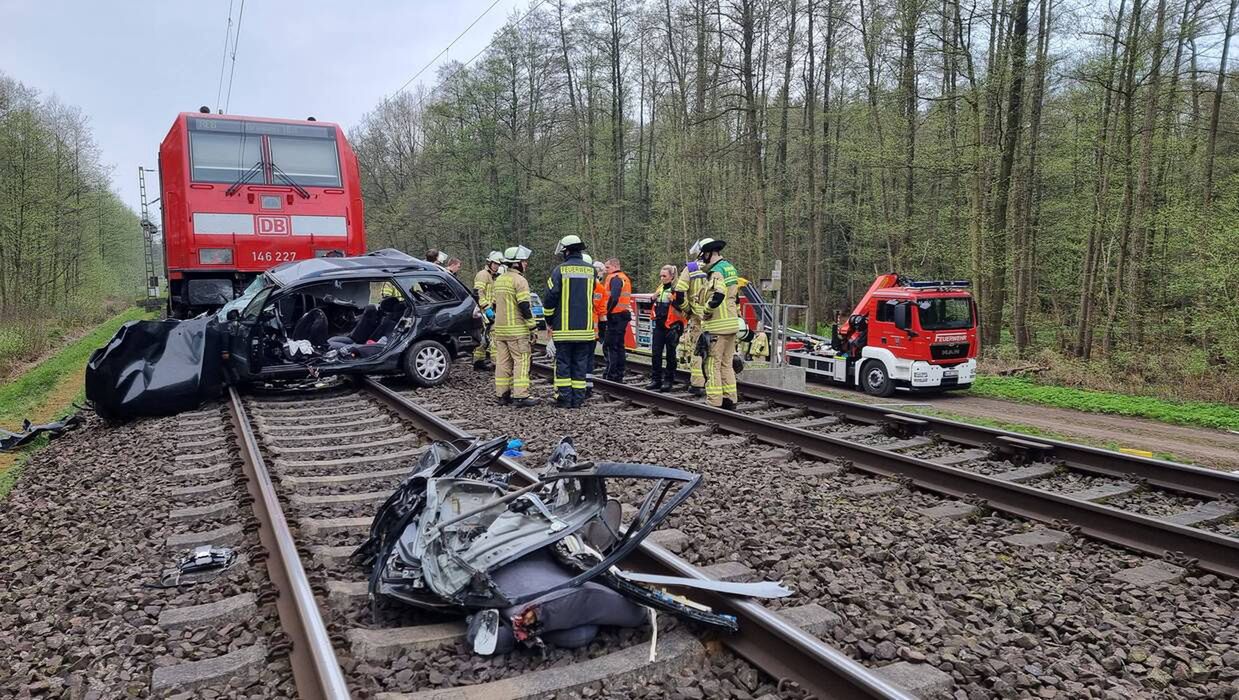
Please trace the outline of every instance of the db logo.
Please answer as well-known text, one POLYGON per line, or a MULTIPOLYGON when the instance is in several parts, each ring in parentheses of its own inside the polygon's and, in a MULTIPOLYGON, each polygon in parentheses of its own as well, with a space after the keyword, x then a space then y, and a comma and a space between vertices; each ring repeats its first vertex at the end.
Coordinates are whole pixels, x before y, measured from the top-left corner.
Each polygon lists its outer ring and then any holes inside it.
POLYGON ((285 216, 255 215, 256 229, 259 235, 288 235, 290 232, 290 227, 289 218, 285 216))

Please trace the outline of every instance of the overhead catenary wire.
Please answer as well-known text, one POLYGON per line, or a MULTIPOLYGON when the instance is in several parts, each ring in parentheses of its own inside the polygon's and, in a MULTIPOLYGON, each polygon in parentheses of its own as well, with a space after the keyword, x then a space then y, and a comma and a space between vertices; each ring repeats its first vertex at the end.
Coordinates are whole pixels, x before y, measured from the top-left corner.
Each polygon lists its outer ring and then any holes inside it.
POLYGON ((234 0, 230 0, 228 15, 226 25, 225 41, 222 52, 217 89, 217 97, 215 103, 217 113, 221 108, 221 101, 224 75, 227 62, 228 52, 231 37, 233 4, 234 0))
POLYGON ((398 88, 392 95, 398 95, 440 58, 444 55, 498 4, 502 0, 495 0, 460 33, 437 54, 424 65, 398 88))
POLYGON ((242 26, 245 4, 245 0, 241 0, 240 10, 238 16, 236 32, 233 38, 231 59, 232 63, 229 76, 227 94, 224 104, 224 112, 227 113, 230 107, 230 99, 235 72, 236 62, 236 53, 242 26))
MULTIPOLYGON (((462 63, 451 73, 445 77, 445 82, 470 65, 489 49, 499 37, 497 33, 490 41, 466 61, 462 63)), ((511 23, 508 27, 514 27, 518 26, 535 13, 548 0, 538 0, 527 12, 515 21, 511 23)), ((392 96, 393 97, 397 95, 401 92, 422 72, 428 68, 430 64, 426 65, 417 74, 398 89, 392 96)), ((425 95, 421 95, 416 104, 418 108, 425 102, 425 95)), ((440 56, 450 48, 451 44, 440 53, 440 56)), ((482 18, 480 16, 470 27, 482 18)), ((453 43, 461 37, 459 35, 452 43, 453 43)), ((385 98, 384 100, 385 104, 389 98, 385 98)), ((438 56, 430 62, 437 60, 438 56)), ((468 32, 468 28, 464 31, 468 32)))

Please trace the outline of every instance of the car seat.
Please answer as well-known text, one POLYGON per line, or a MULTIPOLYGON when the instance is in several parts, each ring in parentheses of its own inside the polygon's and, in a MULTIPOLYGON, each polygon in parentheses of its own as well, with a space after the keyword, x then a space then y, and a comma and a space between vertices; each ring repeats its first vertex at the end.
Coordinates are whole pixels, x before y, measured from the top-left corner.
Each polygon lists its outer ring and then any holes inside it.
POLYGON ((326 348, 328 340, 327 335, 328 322, 325 314, 320 308, 315 308, 302 315, 295 325, 291 336, 292 340, 307 340, 316 348, 326 348))
POLYGON ((379 324, 380 319, 378 307, 372 304, 367 304, 363 310, 351 331, 346 335, 332 337, 327 341, 331 347, 336 348, 354 344, 363 344, 368 340, 379 324))

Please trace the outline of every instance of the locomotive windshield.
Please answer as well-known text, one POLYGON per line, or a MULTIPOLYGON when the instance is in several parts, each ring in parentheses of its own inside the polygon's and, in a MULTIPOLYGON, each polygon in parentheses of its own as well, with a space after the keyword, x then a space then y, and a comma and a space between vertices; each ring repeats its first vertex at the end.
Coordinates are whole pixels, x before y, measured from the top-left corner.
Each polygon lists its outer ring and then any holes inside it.
POLYGON ((940 330, 963 329, 971 328, 973 324, 972 315, 972 306, 969 298, 947 298, 927 299, 916 302, 918 309, 921 328, 925 330, 940 330))
POLYGON ((288 184, 284 176, 301 186, 341 187, 341 177, 335 131, 332 127, 243 121, 213 118, 189 118, 189 134, 192 180, 198 182, 234 183, 258 163, 264 163, 263 173, 247 181, 252 183, 288 184), (264 162, 264 153, 269 155, 269 161, 264 162))

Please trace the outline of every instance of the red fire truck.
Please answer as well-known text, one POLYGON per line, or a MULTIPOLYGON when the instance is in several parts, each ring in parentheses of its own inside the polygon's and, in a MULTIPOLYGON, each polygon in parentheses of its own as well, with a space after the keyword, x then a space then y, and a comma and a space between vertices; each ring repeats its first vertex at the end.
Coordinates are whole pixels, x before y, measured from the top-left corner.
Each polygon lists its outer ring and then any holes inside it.
POLYGON ((969 388, 975 379, 978 351, 975 304, 966 281, 913 281, 892 273, 879 276, 859 302, 848 319, 834 331, 829 342, 820 343, 814 350, 787 351, 788 364, 804 367, 810 376, 858 386, 871 395, 888 397, 895 391, 937 391, 969 388))
POLYGON ((312 257, 364 255, 365 249, 363 207, 357 161, 339 125, 324 122, 221 115, 202 113, 179 113, 160 147, 159 162, 165 257, 169 283, 169 315, 180 319, 215 309, 239 295, 258 273, 280 263, 312 257))

